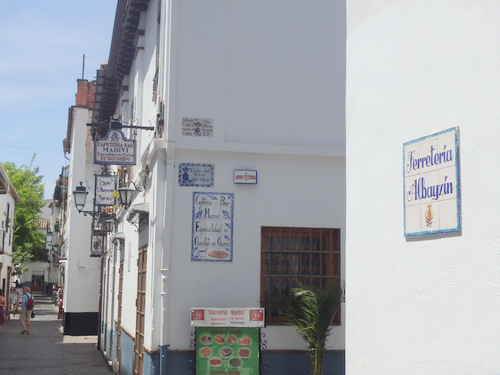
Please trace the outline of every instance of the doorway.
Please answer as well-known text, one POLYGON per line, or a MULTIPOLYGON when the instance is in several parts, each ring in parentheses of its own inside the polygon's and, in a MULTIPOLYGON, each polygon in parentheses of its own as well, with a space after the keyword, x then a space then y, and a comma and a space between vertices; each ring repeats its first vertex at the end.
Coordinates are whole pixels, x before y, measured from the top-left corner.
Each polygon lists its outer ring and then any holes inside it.
POLYGON ((31 286, 31 290, 34 291, 39 291, 43 292, 44 290, 44 275, 32 275, 31 286))
POLYGON ((142 375, 143 373, 144 340, 144 331, 145 309, 146 285, 146 274, 147 252, 147 245, 139 249, 138 260, 137 298, 136 303, 137 308, 136 313, 136 328, 134 352, 135 353, 134 370, 134 375, 142 375))

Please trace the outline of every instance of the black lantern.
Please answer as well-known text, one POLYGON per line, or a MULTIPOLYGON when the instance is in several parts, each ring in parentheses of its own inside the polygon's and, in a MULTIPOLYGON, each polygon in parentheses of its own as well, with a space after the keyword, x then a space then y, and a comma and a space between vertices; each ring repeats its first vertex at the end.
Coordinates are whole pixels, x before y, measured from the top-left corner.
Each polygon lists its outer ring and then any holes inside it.
POLYGON ((105 220, 103 224, 102 225, 103 230, 107 233, 110 233, 114 231, 115 221, 113 218, 108 218, 110 219, 105 220))
POLYGON ((132 198, 134 191, 134 189, 127 187, 122 187, 118 189, 121 204, 126 208, 130 206, 131 204, 132 198))
POLYGON ((47 245, 51 246, 54 237, 54 233, 50 231, 47 231, 46 238, 47 245))
POLYGON ((122 187, 118 188, 118 191, 120 199, 121 204, 124 208, 128 208, 131 204, 134 191, 140 192, 144 191, 144 187, 139 184, 137 184, 133 181, 129 179, 122 187), (130 188, 130 184, 134 185, 134 189, 130 188))
POLYGON ((79 213, 81 213, 85 205, 86 198, 88 194, 86 187, 84 187, 82 182, 80 182, 80 186, 77 186, 73 192, 74 202, 75 200, 75 205, 79 213))

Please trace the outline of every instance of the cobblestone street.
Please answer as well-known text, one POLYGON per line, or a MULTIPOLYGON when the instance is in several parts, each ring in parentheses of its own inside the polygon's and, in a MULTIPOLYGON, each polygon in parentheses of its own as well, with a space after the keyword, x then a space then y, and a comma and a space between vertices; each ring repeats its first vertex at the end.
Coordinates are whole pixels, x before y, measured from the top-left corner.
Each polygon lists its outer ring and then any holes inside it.
POLYGON ((23 375, 27 374, 48 375, 75 375, 79 374, 106 375, 112 374, 112 370, 108 365, 102 354, 97 348, 97 336, 71 336, 63 335, 61 321, 57 319, 57 307, 52 304, 51 298, 34 293, 35 305, 35 317, 31 322, 31 335, 21 334, 22 329, 19 319, 19 314, 11 314, 10 320, 6 321, 0 331, 0 375, 23 375))

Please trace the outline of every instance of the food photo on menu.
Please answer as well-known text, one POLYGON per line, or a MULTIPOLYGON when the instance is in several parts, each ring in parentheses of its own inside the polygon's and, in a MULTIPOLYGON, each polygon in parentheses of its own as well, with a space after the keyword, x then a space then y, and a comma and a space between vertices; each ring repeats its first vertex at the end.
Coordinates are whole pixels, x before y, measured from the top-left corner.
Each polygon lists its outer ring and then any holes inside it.
POLYGON ((197 370, 197 374, 258 374, 259 368, 259 330, 255 328, 244 328, 224 329, 207 327, 205 328, 198 328, 197 341, 197 361, 196 366, 197 370))

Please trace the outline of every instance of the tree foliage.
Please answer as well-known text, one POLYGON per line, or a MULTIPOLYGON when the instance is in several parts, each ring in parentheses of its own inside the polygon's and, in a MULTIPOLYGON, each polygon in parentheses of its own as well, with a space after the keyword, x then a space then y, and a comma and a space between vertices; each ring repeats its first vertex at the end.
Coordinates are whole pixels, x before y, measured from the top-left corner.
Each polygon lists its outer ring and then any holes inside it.
POLYGON ((292 294, 276 301, 269 301, 268 305, 277 307, 286 324, 294 326, 301 337, 308 345, 308 354, 311 360, 312 375, 321 375, 323 371, 323 362, 326 349, 326 341, 328 337, 332 332, 332 321, 341 304, 345 299, 344 288, 339 281, 335 281, 323 287, 317 287, 302 283, 299 283, 297 287, 292 289, 292 294))
POLYGON ((39 175, 39 167, 32 168, 33 157, 30 166, 23 165, 18 167, 13 163, 9 162, 2 164, 11 182, 19 197, 19 202, 15 204, 13 251, 13 260, 14 274, 20 274, 23 270, 23 262, 32 258, 34 250, 44 246, 45 238, 45 234, 37 230, 39 222, 41 218, 40 211, 43 206, 44 187, 42 182, 43 176, 39 175))

